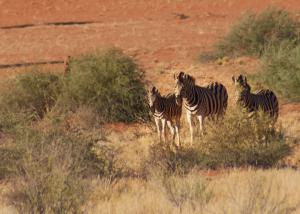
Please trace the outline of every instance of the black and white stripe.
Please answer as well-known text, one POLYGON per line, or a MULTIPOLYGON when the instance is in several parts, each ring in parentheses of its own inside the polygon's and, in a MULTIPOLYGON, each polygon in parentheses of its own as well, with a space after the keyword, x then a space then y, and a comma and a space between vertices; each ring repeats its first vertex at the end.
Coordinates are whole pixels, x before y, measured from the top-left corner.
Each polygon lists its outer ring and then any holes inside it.
POLYGON ((243 75, 239 75, 238 78, 232 77, 232 79, 235 85, 236 95, 236 99, 238 103, 239 103, 250 112, 254 112, 260 110, 260 109, 263 111, 267 113, 276 120, 278 116, 279 109, 278 102, 276 95, 270 90, 262 90, 255 94, 251 92, 251 88, 249 84, 247 82, 247 78, 243 75))
POLYGON ((170 94, 166 96, 161 96, 158 90, 154 87, 152 87, 148 92, 148 100, 151 112, 152 112, 155 120, 159 137, 161 140, 161 133, 163 136, 163 140, 166 141, 165 136, 165 124, 167 123, 168 126, 171 132, 174 141, 175 137, 176 132, 178 145, 180 144, 179 127, 180 129, 180 120, 182 112, 182 107, 181 102, 177 104, 175 94, 170 94), (162 127, 160 127, 160 122, 161 120, 162 127))
POLYGON ((175 94, 177 98, 182 98, 184 102, 184 105, 187 110, 187 117, 190 128, 191 136, 191 142, 193 142, 193 137, 192 116, 195 115, 198 117, 200 125, 200 130, 203 131, 204 119, 209 116, 213 117, 217 117, 224 115, 227 107, 228 101, 228 96, 226 88, 220 83, 216 82, 211 84, 206 87, 200 87, 195 84, 195 79, 191 76, 181 71, 177 76, 175 74, 175 79, 176 85, 175 90, 175 94))

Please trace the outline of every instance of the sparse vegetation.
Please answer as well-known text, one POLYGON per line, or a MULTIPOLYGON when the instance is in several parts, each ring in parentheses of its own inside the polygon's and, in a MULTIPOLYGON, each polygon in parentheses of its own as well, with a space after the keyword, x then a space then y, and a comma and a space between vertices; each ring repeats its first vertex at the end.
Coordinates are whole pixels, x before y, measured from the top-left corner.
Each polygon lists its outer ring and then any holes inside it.
POLYGON ((154 177, 150 180, 146 181, 135 179, 122 180, 117 183, 110 183, 102 181, 95 183, 95 190, 93 195, 91 196, 93 203, 86 207, 87 213, 99 212, 104 213, 165 213, 240 213, 248 212, 251 213, 296 213, 300 211, 299 190, 299 172, 289 169, 273 170, 235 170, 230 173, 220 172, 220 176, 213 176, 207 179, 200 173, 192 172, 183 177, 179 176, 171 176, 170 178, 158 177, 154 177), (286 183, 286 177, 290 179, 286 183))
POLYGON ((47 133, 42 133, 37 130, 27 128, 19 132, 10 143, 3 147, 7 150, 0 150, 5 156, 1 157, 1 162, 0 173, 7 176, 11 176, 12 179, 16 179, 15 191, 11 196, 15 204, 22 213, 60 213, 79 212, 80 208, 90 192, 88 180, 92 176, 99 175, 103 176, 107 174, 107 168, 112 165, 109 161, 108 157, 101 155, 105 152, 106 148, 99 148, 97 155, 95 149, 96 143, 94 139, 83 136, 77 136, 70 133, 53 132, 47 133), (99 154, 100 150, 103 153, 99 154), (4 157, 4 164, 2 162, 4 157))
POLYGON ((228 34, 216 44, 216 50, 212 52, 201 53, 198 59, 202 62, 205 62, 213 60, 220 64, 224 64, 223 62, 224 56, 235 56, 248 55, 260 57, 262 62, 262 69, 260 73, 256 75, 256 80, 260 85, 264 85, 270 88, 282 96, 293 101, 299 101, 300 99, 298 91, 300 86, 299 68, 299 56, 300 50, 299 45, 300 37, 299 24, 295 17, 287 11, 279 9, 270 8, 258 14, 250 12, 244 15, 238 23, 232 27, 228 34))
POLYGON ((224 56, 235 57, 245 55, 261 57, 265 52, 266 48, 272 45, 276 47, 280 46, 282 42, 289 42, 295 46, 299 43, 300 39, 299 28, 298 22, 294 16, 285 10, 279 9, 269 8, 258 14, 249 11, 241 17, 240 21, 232 27, 225 37, 216 43, 214 51, 201 53, 198 58, 200 62, 205 62, 214 61, 223 58, 224 56))
POLYGON ((271 126, 272 122, 270 118, 262 112, 252 115, 249 119, 249 115, 238 108, 238 109, 230 111, 224 118, 223 121, 216 124, 210 124, 207 129, 207 134, 204 136, 202 144, 204 145, 204 150, 211 160, 211 164, 217 167, 239 167, 244 166, 267 167, 275 166, 282 159, 289 154, 290 148, 286 142, 283 134, 280 130, 278 131, 271 126))
POLYGON ((17 149, 22 155, 16 164, 18 176, 18 184, 12 197, 20 211, 23 213, 63 213, 74 212, 79 209, 89 191, 84 180, 84 176, 88 166, 86 161, 87 157, 88 148, 84 141, 75 140, 71 138, 58 135, 54 133, 47 136, 41 135, 32 131, 27 131, 14 142, 16 151, 17 149))
POLYGON ((276 166, 284 157, 288 155, 290 149, 282 133, 270 127, 271 121, 268 117, 261 112, 249 118, 248 114, 241 111, 241 108, 228 112, 223 120, 217 123, 213 122, 207 122, 208 126, 205 135, 198 140, 191 148, 181 148, 177 150, 168 146, 159 144, 152 146, 150 150, 149 162, 151 166, 157 167, 164 172, 174 174, 172 173, 184 174, 188 173, 195 168, 201 168, 203 169, 212 168, 252 166, 259 167, 269 167, 276 166))
MULTIPOLYGON (((262 115, 258 114, 250 118, 243 112, 230 110, 223 120, 216 123, 207 123, 206 134, 198 138, 194 145, 177 148, 161 143, 155 143, 155 138, 150 134, 141 135, 137 132, 131 135, 130 143, 125 139, 106 139, 98 125, 103 123, 120 121, 129 122, 148 119, 148 110, 144 100, 145 93, 142 72, 133 61, 119 50, 109 50, 109 51, 85 55, 72 59, 70 71, 63 77, 48 73, 30 73, 17 77, 15 84, 10 84, 7 95, 1 97, 3 107, 0 111, 1 132, 4 136, 0 145, 0 179, 9 179, 14 181, 13 193, 9 194, 11 200, 21 213, 85 213, 89 208, 86 202, 93 197, 100 200, 97 205, 102 212, 116 212, 120 211, 155 213, 161 212, 204 213, 208 210, 215 212, 235 212, 245 209, 257 212, 273 210, 278 213, 298 209, 298 201, 278 204, 282 198, 277 198, 272 201, 268 201, 270 186, 260 195, 255 188, 264 189, 266 185, 264 178, 254 183, 249 182, 245 185, 255 185, 254 189, 238 208, 233 208, 229 211, 223 207, 214 207, 210 204, 220 201, 214 185, 218 180, 210 180, 200 175, 200 170, 242 167, 260 167, 265 168, 276 166, 291 151, 281 131, 277 131, 270 127, 270 121, 262 115), (139 201, 130 207, 126 204, 133 201, 139 201), (146 140, 146 148, 139 148, 146 140), (259 199, 255 200, 254 195, 258 195, 259 199), (110 207, 113 202, 116 208, 110 207), (99 185, 94 187, 96 181, 99 185), (101 192, 96 190, 101 187, 101 192), (157 206, 153 207, 154 202, 157 206)), ((223 200, 228 203, 232 199, 228 195, 223 200)), ((227 195, 226 191, 221 194, 227 195)))
POLYGON ((177 149, 171 147, 167 145, 161 143, 151 146, 150 150, 149 159, 146 163, 146 168, 149 170, 159 170, 167 175, 177 174, 181 174, 181 175, 189 173, 192 170, 197 167, 200 168, 204 168, 209 167, 210 163, 210 159, 197 145, 189 148, 184 148, 184 147, 177 149))

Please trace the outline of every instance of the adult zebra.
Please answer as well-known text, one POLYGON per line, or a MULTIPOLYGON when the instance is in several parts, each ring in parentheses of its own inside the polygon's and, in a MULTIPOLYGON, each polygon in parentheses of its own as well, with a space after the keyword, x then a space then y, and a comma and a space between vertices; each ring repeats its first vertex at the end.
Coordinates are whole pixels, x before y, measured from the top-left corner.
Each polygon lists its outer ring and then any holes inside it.
POLYGON ((250 112, 254 112, 259 110, 260 109, 267 113, 276 120, 277 120, 278 114, 279 109, 278 102, 276 95, 270 90, 262 90, 257 93, 258 94, 251 93, 251 88, 249 84, 247 82, 247 78, 243 75, 239 75, 238 78, 232 77, 233 82, 235 86, 235 91, 236 101, 239 103, 250 112))
POLYGON ((166 142, 165 129, 166 122, 171 132, 173 141, 174 143, 175 137, 175 133, 176 131, 177 139, 177 146, 180 146, 180 136, 179 132, 180 126, 180 120, 182 112, 182 107, 181 102, 177 104, 175 95, 174 94, 170 94, 166 96, 161 96, 158 90, 156 87, 152 87, 148 92, 148 100, 151 112, 152 112, 154 117, 157 129, 158 135, 161 142, 161 133, 163 136, 163 141, 166 142), (162 129, 160 129, 160 120, 162 125, 162 129))
POLYGON ((228 101, 228 96, 226 88, 221 84, 217 82, 212 83, 206 87, 200 87, 195 84, 195 79, 191 76, 181 71, 178 75, 174 75, 176 85, 175 88, 175 93, 178 103, 183 99, 185 107, 187 111, 187 119, 190 127, 191 143, 193 143, 193 137, 192 116, 196 115, 199 121, 200 125, 200 130, 203 134, 204 121, 205 117, 211 116, 214 117, 214 116, 218 117, 224 115, 227 107, 228 101))

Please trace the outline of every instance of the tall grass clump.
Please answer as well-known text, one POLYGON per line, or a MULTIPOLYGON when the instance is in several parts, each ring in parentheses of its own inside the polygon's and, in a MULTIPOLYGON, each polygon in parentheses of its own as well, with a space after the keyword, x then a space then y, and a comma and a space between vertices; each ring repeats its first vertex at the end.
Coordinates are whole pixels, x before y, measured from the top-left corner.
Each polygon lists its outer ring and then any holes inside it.
POLYGON ((271 44, 276 46, 280 45, 282 41, 293 41, 298 44, 299 40, 299 36, 298 23, 296 19, 288 12, 284 10, 271 8, 273 9, 268 9, 258 14, 251 12, 246 13, 237 24, 233 26, 226 36, 218 42, 216 46, 218 55, 223 55, 239 56, 243 55, 260 56, 264 53, 265 47, 271 44))
POLYGON ((218 167, 232 167, 251 166, 267 168, 267 167, 276 166, 284 157, 288 155, 290 149, 281 131, 277 131, 272 126, 272 122, 270 118, 262 112, 259 112, 251 116, 247 113, 241 111, 238 107, 235 111, 228 112, 222 121, 221 121, 216 124, 208 125, 207 128, 207 133, 202 139, 203 150, 210 160, 211 165, 218 167))
POLYGON ((151 146, 149 150, 149 154, 148 159, 145 166, 148 170, 147 173, 151 175, 151 171, 157 170, 166 175, 174 175, 172 174, 184 175, 190 172, 196 168, 210 168, 211 161, 204 151, 196 145, 192 147, 188 147, 174 148, 169 146, 162 143, 158 143, 151 146))
POLYGON ((262 70, 253 78, 259 83, 267 86, 272 88, 275 92, 284 97, 292 101, 300 101, 300 92, 299 94, 300 86, 300 44, 293 48, 293 45, 289 43, 284 43, 277 47, 272 45, 266 49, 265 54, 262 59, 262 70))
POLYGON ((117 122, 115 121, 129 122, 143 120, 148 117, 148 111, 144 99, 146 94, 143 82, 142 70, 136 65, 132 59, 117 49, 110 49, 108 51, 86 54, 72 60, 69 74, 66 77, 65 91, 69 101, 75 106, 86 105, 94 108, 101 117, 103 122, 117 122))

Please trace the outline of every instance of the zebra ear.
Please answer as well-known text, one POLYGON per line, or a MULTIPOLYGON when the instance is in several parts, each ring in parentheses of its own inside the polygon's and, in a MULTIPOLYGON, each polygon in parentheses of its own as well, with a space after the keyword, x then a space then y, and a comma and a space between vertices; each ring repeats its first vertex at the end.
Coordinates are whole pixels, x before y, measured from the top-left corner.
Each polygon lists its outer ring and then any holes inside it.
POLYGON ((180 79, 185 77, 185 73, 181 71, 178 76, 179 78, 180 79))
POLYGON ((247 79, 246 76, 243 75, 242 78, 243 82, 246 83, 247 83, 247 79))
POLYGON ((156 87, 154 85, 152 88, 152 93, 155 93, 156 89, 156 87))

